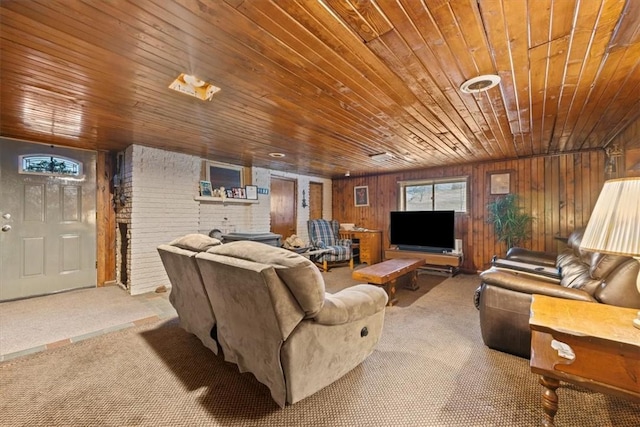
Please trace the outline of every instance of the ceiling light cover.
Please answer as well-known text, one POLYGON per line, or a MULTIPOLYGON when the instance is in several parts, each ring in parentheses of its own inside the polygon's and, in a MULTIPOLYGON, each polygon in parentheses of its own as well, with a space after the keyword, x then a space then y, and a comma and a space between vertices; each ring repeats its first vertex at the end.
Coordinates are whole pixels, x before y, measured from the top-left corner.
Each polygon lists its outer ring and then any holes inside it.
POLYGON ((268 155, 273 158, 281 158, 285 157, 285 155, 284 153, 276 152, 272 152, 268 154, 268 155))
POLYGON ((214 94, 220 91, 221 89, 194 76, 182 73, 169 85, 169 88, 184 94, 192 96, 202 100, 206 100, 211 101, 214 94))
POLYGON ((202 87, 205 83, 204 81, 192 75, 187 75, 186 73, 183 77, 183 80, 188 84, 194 87, 202 87))
POLYGON ((500 83, 501 79, 498 75, 482 75, 477 77, 470 79, 466 81, 460 86, 460 90, 465 93, 477 93, 485 91, 490 89, 496 86, 500 83))

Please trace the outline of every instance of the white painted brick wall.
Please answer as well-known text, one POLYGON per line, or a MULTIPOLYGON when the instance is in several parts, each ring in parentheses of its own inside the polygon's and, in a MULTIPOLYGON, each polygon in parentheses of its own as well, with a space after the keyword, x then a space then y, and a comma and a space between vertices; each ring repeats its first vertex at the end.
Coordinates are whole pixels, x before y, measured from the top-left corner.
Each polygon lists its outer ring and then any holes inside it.
MULTIPOLYGON (((158 245, 165 243, 185 234, 199 232, 207 235, 211 229, 217 228, 225 232, 268 232, 270 228, 270 195, 258 194, 258 204, 241 204, 200 202, 196 201, 202 158, 135 145, 126 150, 125 184, 129 198, 126 206, 118 211, 117 221, 129 223, 129 243, 128 280, 129 290, 132 295, 154 291, 158 286, 170 284, 156 249, 158 245)), ((308 198, 310 181, 324 183, 324 218, 331 218, 331 180, 252 167, 252 185, 270 189, 271 175, 298 180, 298 199, 301 204, 303 189, 308 198)), ((304 240, 308 240, 307 231, 308 209, 298 206, 298 233, 304 240)))
POLYGON ((131 219, 130 228, 129 290, 132 295, 153 291, 160 285, 170 285, 156 249, 158 245, 168 242, 181 235, 197 232, 199 220, 199 203, 194 200, 200 175, 201 159, 197 157, 146 147, 134 145, 132 151, 130 160, 132 167, 131 219))

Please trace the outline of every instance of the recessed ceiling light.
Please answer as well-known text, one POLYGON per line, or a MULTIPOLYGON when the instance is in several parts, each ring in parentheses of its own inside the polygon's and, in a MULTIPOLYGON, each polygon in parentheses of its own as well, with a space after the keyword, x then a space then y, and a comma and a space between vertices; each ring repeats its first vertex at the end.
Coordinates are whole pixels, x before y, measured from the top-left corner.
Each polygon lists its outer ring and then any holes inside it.
POLYGON ((285 155, 284 153, 276 152, 272 152, 268 154, 270 157, 277 158, 281 158, 285 157, 285 155))
POLYGON ((498 75, 482 75, 477 77, 470 79, 466 81, 460 86, 460 90, 465 93, 478 93, 492 88, 499 84, 501 79, 498 75))

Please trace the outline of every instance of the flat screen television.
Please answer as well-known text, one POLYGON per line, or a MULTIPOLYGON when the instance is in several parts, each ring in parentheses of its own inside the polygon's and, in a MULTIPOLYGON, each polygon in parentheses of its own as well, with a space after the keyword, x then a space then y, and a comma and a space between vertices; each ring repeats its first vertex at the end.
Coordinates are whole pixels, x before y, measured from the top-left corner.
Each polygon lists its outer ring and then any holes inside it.
POLYGON ((452 252, 455 248, 455 213, 453 210, 447 211, 394 211, 390 212, 390 243, 397 246, 399 249, 429 252, 452 252))

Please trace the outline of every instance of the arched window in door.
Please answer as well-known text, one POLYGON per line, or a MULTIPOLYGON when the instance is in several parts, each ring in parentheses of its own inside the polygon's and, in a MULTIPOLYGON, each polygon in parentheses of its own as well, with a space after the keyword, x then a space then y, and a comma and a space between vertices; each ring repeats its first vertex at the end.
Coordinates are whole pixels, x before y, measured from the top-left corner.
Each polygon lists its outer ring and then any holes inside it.
POLYGON ((82 163, 66 157, 43 154, 32 154, 28 155, 23 155, 19 156, 19 173, 28 174, 43 174, 57 176, 81 176, 83 171, 82 163))

